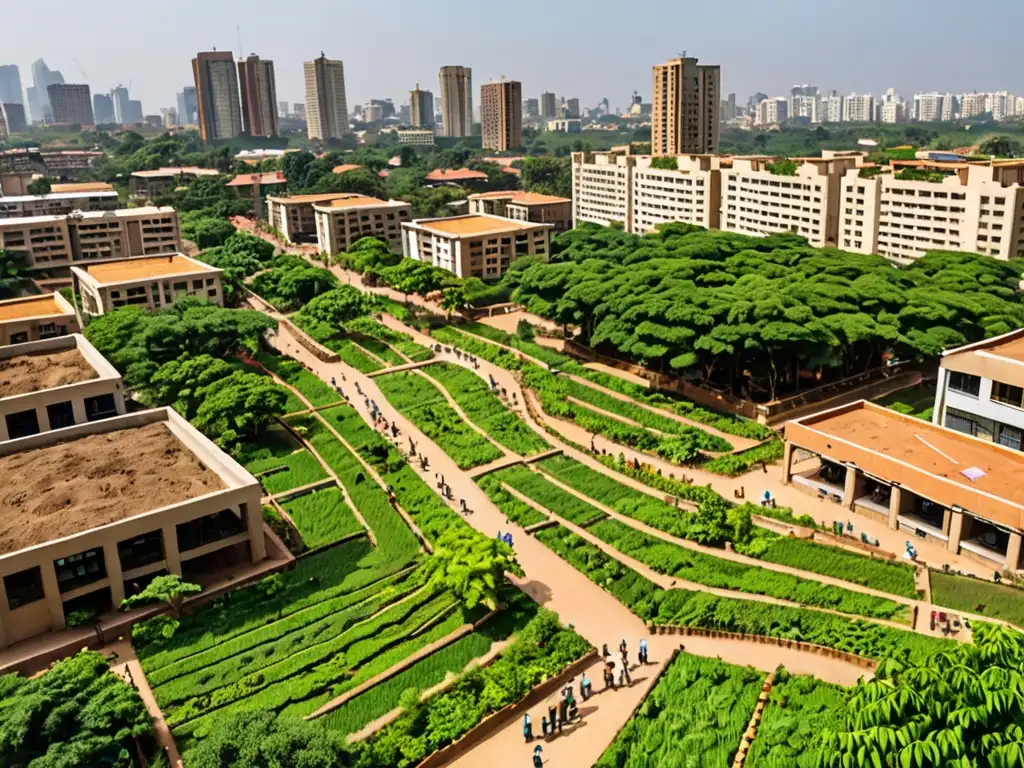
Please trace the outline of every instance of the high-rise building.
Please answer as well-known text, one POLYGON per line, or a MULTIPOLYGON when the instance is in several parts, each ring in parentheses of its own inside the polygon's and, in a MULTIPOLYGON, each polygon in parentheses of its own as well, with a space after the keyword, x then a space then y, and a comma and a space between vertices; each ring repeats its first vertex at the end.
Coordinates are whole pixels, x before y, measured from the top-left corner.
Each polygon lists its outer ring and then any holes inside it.
POLYGON ((580 102, 579 98, 569 98, 566 103, 566 112, 565 117, 569 119, 576 119, 581 117, 580 109, 580 102))
POLYGON ((730 93, 727 98, 723 117, 726 120, 730 120, 735 119, 738 115, 738 111, 736 95, 735 93, 730 93))
POLYGON ((522 110, 521 83, 517 81, 500 81, 483 85, 481 89, 481 106, 482 148, 500 151, 505 151, 522 147, 522 110))
POLYGON ((960 98, 960 118, 968 118, 980 115, 987 111, 988 103, 988 94, 975 92, 968 94, 963 94, 960 98))
POLYGON ((178 125, 177 111, 175 107, 166 107, 161 109, 161 116, 163 127, 168 128, 173 127, 178 125))
POLYGON ((901 123, 906 121, 906 111, 904 102, 895 92, 894 88, 889 88, 886 93, 880 106, 880 122, 890 124, 901 123))
POLYGON ((198 109, 196 89, 195 86, 185 86, 182 92, 177 95, 177 112, 180 125, 194 125, 198 123, 198 109))
POLYGON ((15 65, 0 65, 0 103, 23 104, 24 102, 19 68, 15 65))
POLYGON ((677 58, 653 67, 652 150, 655 156, 686 154, 716 154, 718 147, 720 121, 719 117, 720 69, 719 65, 699 65, 697 58, 677 58))
POLYGON ((231 52, 199 52, 192 62, 198 109, 198 122, 203 142, 230 139, 241 134, 243 129, 236 67, 231 52))
POLYGON ((24 133, 27 129, 27 123, 25 109, 24 105, 20 103, 2 103, 0 107, 3 113, 9 134, 24 133))
POLYGON ((539 117, 539 99, 527 99, 524 103, 524 116, 530 118, 539 117))
POLYGON ((126 125, 136 125, 145 122, 145 118, 141 101, 129 99, 124 114, 124 121, 126 125))
POLYGON ((540 116, 544 119, 553 119, 557 116, 556 95, 551 92, 545 92, 541 94, 540 103, 540 116))
POLYGON ((277 105, 278 113, 279 118, 284 118, 289 116, 289 107, 287 101, 279 101, 277 105))
POLYGON ((789 103, 785 97, 778 96, 769 98, 764 100, 758 105, 755 116, 755 124, 764 126, 771 125, 777 125, 782 123, 789 119, 788 109, 789 103))
POLYGON ((308 138, 323 140, 342 137, 349 131, 349 122, 344 75, 343 61, 337 60, 328 60, 322 51, 320 58, 304 63, 307 124, 308 122, 308 138))
POLYGON ((472 135, 473 114, 472 101, 472 85, 471 68, 460 66, 443 66, 439 75, 441 98, 442 122, 442 135, 448 137, 463 137, 472 135))
POLYGON ((920 93, 913 96, 912 119, 924 122, 937 121, 941 119, 945 108, 946 95, 935 92, 927 94, 920 93))
POLYGON ((388 98, 386 99, 371 99, 369 103, 380 108, 381 120, 396 116, 395 115, 395 107, 392 99, 388 98))
POLYGON ((53 120, 49 102, 47 88, 52 84, 64 84, 64 78, 60 71, 49 69, 42 58, 32 64, 33 85, 28 92, 29 105, 33 123, 43 123, 53 120))
POLYGON ((396 116, 400 124, 404 126, 407 126, 411 124, 411 109, 409 103, 400 105, 396 116))
POLYGON ((116 122, 113 105, 113 101, 110 95, 97 93, 93 95, 93 106, 94 118, 97 125, 112 124, 116 122))
POLYGON ((295 117, 304 121, 307 119, 306 107, 305 103, 293 103, 293 113, 295 117))
POLYGON ((433 128, 435 124, 434 121, 434 101, 432 93, 428 91, 420 90, 418 82, 416 88, 410 92, 411 123, 414 127, 425 128, 433 128))
POLYGON ((237 61, 238 77, 241 96, 241 110, 243 121, 243 131, 251 136, 278 136, 279 132, 274 65, 272 61, 260 59, 257 55, 252 54, 245 59, 237 61))
POLYGON ((843 122, 873 122, 875 118, 875 97, 869 94, 860 95, 853 93, 843 99, 843 122))
POLYGON ((127 88, 120 84, 111 90, 110 97, 112 103, 114 118, 112 122, 123 125, 129 123, 128 117, 130 96, 127 88))
POLYGON ((47 91, 53 122, 57 124, 71 124, 90 125, 94 124, 94 120, 90 90, 88 85, 80 84, 59 84, 55 83, 48 86, 47 91))

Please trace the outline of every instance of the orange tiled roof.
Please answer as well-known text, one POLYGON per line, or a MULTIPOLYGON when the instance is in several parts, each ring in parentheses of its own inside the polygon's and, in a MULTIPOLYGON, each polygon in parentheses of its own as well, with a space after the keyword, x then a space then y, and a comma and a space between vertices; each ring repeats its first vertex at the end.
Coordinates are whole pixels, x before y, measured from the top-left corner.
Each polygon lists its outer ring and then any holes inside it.
POLYGON ((365 167, 363 165, 355 164, 343 164, 337 166, 333 168, 333 174, 343 174, 355 170, 360 169, 365 167))
POLYGON ((487 175, 483 172, 471 170, 467 168, 459 169, 436 169, 427 174, 426 181, 453 181, 451 182, 478 180, 486 179, 487 175))
POLYGON ((232 187, 244 187, 253 185, 254 177, 258 177, 258 181, 260 185, 273 185, 286 183, 286 179, 282 171, 272 172, 248 174, 239 174, 225 186, 232 187))

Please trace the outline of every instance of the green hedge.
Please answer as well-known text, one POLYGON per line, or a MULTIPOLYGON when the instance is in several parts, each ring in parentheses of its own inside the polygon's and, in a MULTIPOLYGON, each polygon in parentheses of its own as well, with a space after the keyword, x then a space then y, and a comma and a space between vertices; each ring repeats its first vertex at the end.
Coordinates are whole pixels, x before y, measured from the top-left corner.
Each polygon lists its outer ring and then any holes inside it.
POLYGON ((501 470, 493 474, 497 480, 505 483, 531 500, 562 518, 581 526, 603 519, 608 515, 592 505, 572 494, 566 492, 551 483, 542 476, 521 465, 501 470))
POLYGON ((338 488, 330 487, 284 502, 283 507, 294 523, 307 547, 313 549, 336 542, 348 535, 364 530, 345 501, 344 496, 338 488))

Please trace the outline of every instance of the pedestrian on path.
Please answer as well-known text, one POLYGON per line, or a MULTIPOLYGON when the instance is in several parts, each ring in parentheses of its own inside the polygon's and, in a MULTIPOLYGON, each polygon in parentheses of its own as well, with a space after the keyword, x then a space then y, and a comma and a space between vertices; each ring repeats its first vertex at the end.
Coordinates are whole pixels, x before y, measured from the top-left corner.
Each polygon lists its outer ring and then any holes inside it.
POLYGON ((611 655, 608 649, 608 648, 607 644, 602 644, 602 657, 607 660, 607 658, 611 655))
POLYGON ((409 440, 410 452, 410 456, 415 457, 416 455, 416 446, 410 435, 409 440))
POLYGON ((528 743, 533 740, 532 722, 529 713, 524 713, 523 732, 525 742, 528 743))
POLYGON ((560 735, 568 718, 568 697, 563 697, 559 703, 559 714, 558 731, 560 735))
POLYGON ((627 644, 625 639, 623 638, 620 643, 619 647, 619 651, 621 656, 625 661, 627 658, 627 644))
POLYGON ((580 683, 580 691, 581 699, 584 701, 588 700, 591 694, 592 686, 591 682, 586 673, 584 673, 580 683))
POLYGON ((639 642, 639 659, 640 663, 644 665, 648 664, 648 647, 646 639, 641 639, 639 642))
POLYGON ((627 685, 631 686, 632 682, 628 664, 625 660, 625 654, 619 670, 619 686, 627 685))
POLYGON ((541 755, 542 749, 541 745, 536 745, 534 750, 533 757, 533 768, 542 768, 543 764, 543 759, 541 755))
POLYGON ((603 671, 605 690, 614 689, 615 685, 614 678, 614 668, 615 664, 614 660, 606 659, 603 671))
POLYGON ((548 718, 550 731, 550 735, 554 736, 557 721, 556 719, 557 705, 553 699, 549 699, 547 703, 548 705, 548 718))
POLYGON ((513 541, 512 536, 510 532, 506 532, 503 538, 504 543, 505 543, 511 548, 513 545, 513 541))
POLYGON ((546 715, 542 717, 542 737, 547 738, 549 734, 549 724, 546 715))
POLYGON ((358 380, 356 382, 356 388, 357 392, 359 395, 363 395, 363 393, 361 390, 358 380))

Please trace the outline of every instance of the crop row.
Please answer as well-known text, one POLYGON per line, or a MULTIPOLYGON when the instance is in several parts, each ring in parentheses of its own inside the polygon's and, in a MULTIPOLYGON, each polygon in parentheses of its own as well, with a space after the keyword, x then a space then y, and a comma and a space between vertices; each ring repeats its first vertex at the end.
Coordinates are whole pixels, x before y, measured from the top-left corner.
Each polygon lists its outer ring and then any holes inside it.
POLYGON ((382 361, 390 367, 395 366, 403 365, 408 362, 386 343, 372 338, 353 338, 350 339, 360 347, 382 361))
POLYGON ((346 536, 363 530, 339 489, 335 487, 328 487, 288 501, 282 505, 293 521, 307 547, 313 549, 335 542, 346 536))
POLYGON ((412 422, 463 470, 489 463, 503 456, 502 452, 463 421, 457 412, 449 406, 443 396, 431 382, 413 371, 380 376, 376 381, 382 393, 396 409, 412 422))
POLYGON ((335 403, 341 400, 340 395, 316 376, 307 370, 299 363, 289 358, 266 352, 259 352, 256 357, 259 363, 279 377, 284 381, 299 390, 302 395, 315 406, 321 406, 335 403))
POLYGON ((744 474, 752 468, 758 466, 762 463, 773 463, 781 459, 784 453, 784 442, 780 439, 774 439, 764 444, 754 447, 739 453, 717 457, 701 465, 703 470, 717 474, 732 477, 744 474))
POLYGON ((501 487, 502 479, 499 472, 485 475, 476 480, 478 484, 500 508, 508 519, 521 527, 527 527, 544 521, 548 519, 545 515, 510 494, 501 487))
POLYGON ((499 481, 507 484, 536 503, 563 518, 577 525, 584 526, 605 518, 606 514, 592 505, 572 494, 565 492, 525 466, 520 465, 497 471, 494 475, 499 481))
POLYGON ((729 768, 758 699, 765 675, 758 670, 729 664, 717 659, 704 658, 680 653, 662 675, 639 708, 595 764, 595 768, 622 768, 626 766, 643 765, 676 768, 699 764, 702 768, 729 768), (699 763, 689 762, 692 756, 700 756, 699 763))
POLYGON ((963 611, 1005 620, 1024 628, 1024 589, 1004 584, 996 584, 973 578, 932 571, 930 574, 932 598, 934 604, 963 611))
POLYGON ((361 317, 347 323, 347 327, 386 344, 400 352, 414 362, 420 362, 434 358, 433 353, 430 349, 414 342, 409 334, 394 330, 369 317, 361 317))
POLYGON ((516 414, 510 411, 490 390, 486 382, 468 369, 449 363, 439 363, 422 369, 424 374, 437 381, 446 389, 470 421, 507 449, 523 456, 531 456, 550 449, 550 445, 536 433, 516 414))
POLYGON ((305 449, 280 425, 274 425, 259 437, 241 444, 236 450, 235 457, 253 475, 272 470, 280 470, 259 479, 267 494, 274 494, 300 487, 326 478, 326 474, 313 455, 305 449))
POLYGON ((309 451, 302 449, 291 454, 276 464, 274 468, 285 467, 286 469, 272 473, 260 478, 260 482, 266 493, 272 495, 284 492, 326 479, 327 475, 318 461, 309 451))

